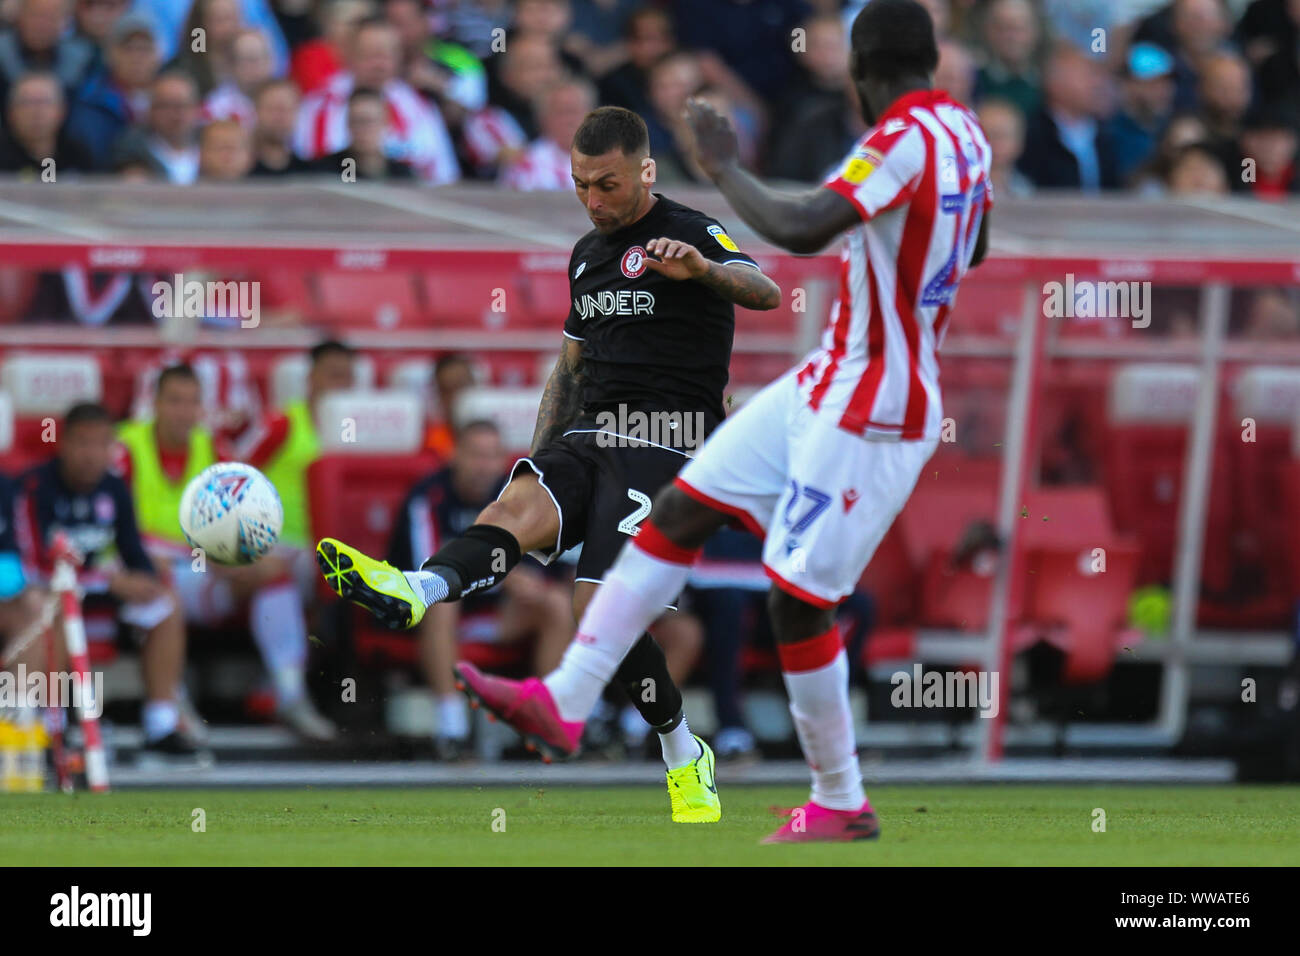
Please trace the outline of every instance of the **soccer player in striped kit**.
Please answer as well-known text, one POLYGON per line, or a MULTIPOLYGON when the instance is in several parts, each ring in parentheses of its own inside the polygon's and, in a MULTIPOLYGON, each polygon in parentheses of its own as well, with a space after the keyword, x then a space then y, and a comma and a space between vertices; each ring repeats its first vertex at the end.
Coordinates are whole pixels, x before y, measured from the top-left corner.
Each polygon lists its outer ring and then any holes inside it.
POLYGON ((704 542, 726 521, 736 518, 765 539, 762 561, 772 583, 769 606, 795 727, 813 776, 810 801, 794 811, 768 842, 843 841, 877 837, 880 826, 863 789, 848 698, 848 662, 835 623, 835 607, 850 593, 938 444, 942 418, 936 355, 961 278, 984 258, 992 197, 987 180, 992 153, 973 113, 931 85, 938 55, 930 14, 914 0, 871 0, 852 28, 851 70, 869 129, 838 170, 819 188, 800 194, 774 192, 739 167, 735 133, 727 120, 697 101, 688 106, 700 163, 746 223, 779 247, 812 254, 844 234, 840 287, 821 346, 727 419, 657 498, 638 535, 626 544, 589 605, 560 667, 542 679, 512 683, 459 668, 469 692, 515 727, 561 751, 572 750, 598 696, 646 625, 682 586, 704 542))

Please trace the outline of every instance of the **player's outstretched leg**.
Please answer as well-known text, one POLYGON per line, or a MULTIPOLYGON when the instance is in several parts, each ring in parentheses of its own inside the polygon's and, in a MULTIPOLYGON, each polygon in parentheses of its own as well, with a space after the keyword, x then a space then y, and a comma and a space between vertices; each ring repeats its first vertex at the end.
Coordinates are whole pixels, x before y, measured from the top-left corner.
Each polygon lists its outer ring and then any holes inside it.
POLYGON ((324 538, 316 545, 317 562, 329 586, 340 596, 368 610, 387 626, 394 629, 414 627, 422 619, 429 601, 418 592, 407 574, 385 562, 374 559, 336 539, 324 538))
POLYGON ((801 807, 790 810, 788 822, 762 842, 771 843, 823 841, 840 842, 873 839, 879 835, 880 827, 862 785, 848 694, 848 663, 832 608, 818 608, 774 586, 769 597, 769 608, 797 735, 813 776, 811 799, 801 807))

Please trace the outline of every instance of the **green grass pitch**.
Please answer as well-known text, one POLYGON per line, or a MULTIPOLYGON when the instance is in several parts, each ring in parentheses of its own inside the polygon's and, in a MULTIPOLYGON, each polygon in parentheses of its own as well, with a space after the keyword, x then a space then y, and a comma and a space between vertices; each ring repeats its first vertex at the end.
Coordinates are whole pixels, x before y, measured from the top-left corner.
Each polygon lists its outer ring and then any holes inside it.
POLYGON ((1300 858, 1300 789, 1295 786, 878 786, 869 790, 884 829, 879 842, 842 845, 759 846, 757 841, 780 824, 766 809, 773 804, 795 805, 807 798, 804 788, 735 786, 723 789, 723 822, 712 825, 672 825, 666 793, 659 787, 473 787, 417 789, 169 790, 88 794, 0 795, 0 858, 8 865, 569 865, 1294 865, 1300 858), (1105 810, 1105 833, 1092 829, 1096 808, 1105 810), (206 831, 194 832, 195 809, 202 809, 206 831))

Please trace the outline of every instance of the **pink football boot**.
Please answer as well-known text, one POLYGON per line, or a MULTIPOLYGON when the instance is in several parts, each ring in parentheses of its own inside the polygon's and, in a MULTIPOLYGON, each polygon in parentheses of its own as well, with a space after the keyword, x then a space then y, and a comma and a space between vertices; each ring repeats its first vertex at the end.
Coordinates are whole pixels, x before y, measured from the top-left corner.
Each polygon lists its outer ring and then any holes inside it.
POLYGON ((529 751, 539 751, 544 762, 550 763, 554 756, 568 757, 576 753, 585 722, 566 722, 560 716, 553 698, 540 679, 529 678, 521 682, 484 674, 468 662, 459 662, 454 666, 459 678, 456 687, 469 697, 472 706, 483 706, 521 734, 529 751))
POLYGON ((869 801, 856 811, 843 811, 826 808, 810 801, 802 806, 785 812, 790 818, 781 828, 763 840, 763 844, 806 842, 844 842, 874 839, 879 836, 880 828, 869 801))

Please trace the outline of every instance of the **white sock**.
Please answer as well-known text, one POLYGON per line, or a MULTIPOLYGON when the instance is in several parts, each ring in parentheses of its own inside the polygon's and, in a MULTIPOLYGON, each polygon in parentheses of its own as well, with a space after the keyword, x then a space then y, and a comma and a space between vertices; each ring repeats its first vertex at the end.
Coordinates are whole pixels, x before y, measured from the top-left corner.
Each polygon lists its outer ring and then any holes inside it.
POLYGON ((840 810, 859 810, 866 801, 855 744, 853 724, 848 695, 848 665, 846 653, 842 649, 830 663, 814 670, 782 674, 790 699, 790 709, 803 752, 812 770, 812 801, 824 807, 840 810))
POLYGON ((469 727, 465 699, 459 693, 439 694, 436 704, 437 724, 437 737, 463 741, 468 735, 469 727))
POLYGON ((659 735, 665 764, 669 770, 675 769, 688 765, 700 757, 703 751, 691 732, 684 714, 678 726, 668 733, 659 735))
MULTIPOLYGON (((542 680, 555 700, 562 719, 570 722, 585 721, 625 656, 648 627, 674 599, 685 585, 691 565, 661 559, 643 551, 634 540, 625 545, 586 609, 573 641, 569 646, 558 668, 542 680)), ((643 525, 643 533, 653 527, 643 525)))
POLYGON ((143 723, 146 740, 155 741, 165 737, 177 729, 179 716, 177 704, 170 700, 150 700, 145 703, 143 710, 143 723))
POLYGON ((274 684, 278 704, 282 707, 295 703, 303 694, 307 647, 306 625, 301 600, 296 587, 290 580, 264 586, 251 597, 249 618, 252 635, 274 684))
POLYGON ((422 599, 425 604, 426 608, 447 598, 450 592, 449 586, 445 579, 433 572, 416 570, 418 571, 404 572, 405 576, 418 597, 422 599))

